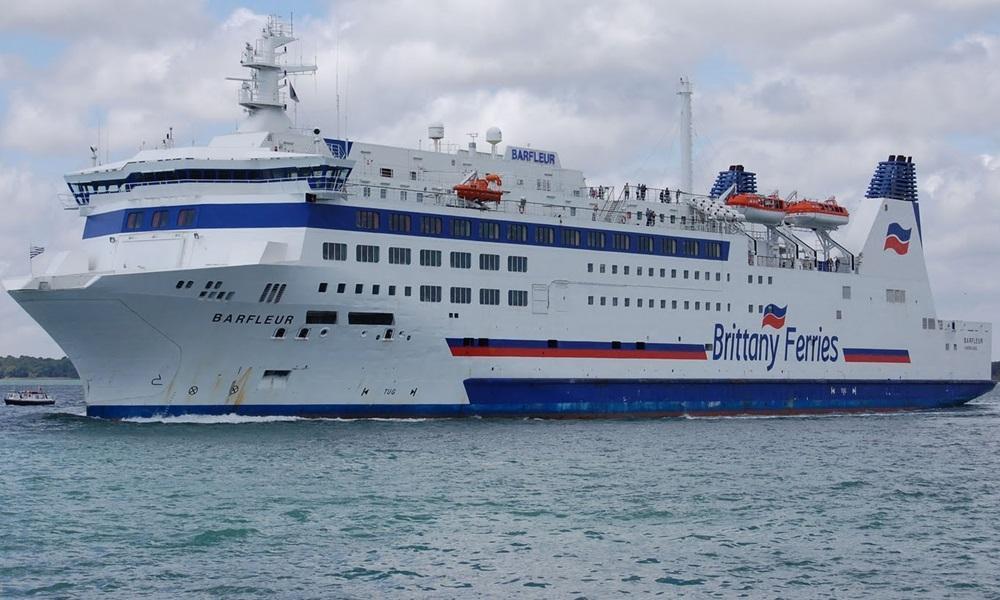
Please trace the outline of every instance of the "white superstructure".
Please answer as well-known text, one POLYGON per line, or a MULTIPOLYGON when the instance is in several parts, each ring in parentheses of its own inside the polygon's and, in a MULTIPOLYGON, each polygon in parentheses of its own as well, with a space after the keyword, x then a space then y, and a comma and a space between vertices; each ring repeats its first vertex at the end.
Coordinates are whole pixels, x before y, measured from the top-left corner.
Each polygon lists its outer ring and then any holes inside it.
MULTIPOLYGON (((444 125, 430 125, 431 151, 331 139, 293 129, 285 113, 286 74, 315 67, 279 65, 275 50, 294 40, 289 27, 272 19, 255 45, 247 45, 241 62, 254 74, 241 82, 240 99, 249 116, 237 133, 216 138, 207 147, 146 150, 127 160, 67 174, 75 208, 85 220, 83 250, 54 257, 45 273, 4 283, 12 295, 64 349, 85 381, 89 415, 114 417, 203 413, 369 416, 696 414, 921 408, 963 403, 989 389, 991 325, 945 319, 936 314, 925 268, 912 161, 894 156, 880 164, 867 199, 870 232, 863 248, 852 253, 825 231, 796 228, 779 219, 766 226, 746 222, 726 201, 753 183, 743 168, 722 172, 715 193, 588 185, 581 172, 563 167, 557 152, 503 143, 499 128, 486 133, 491 150, 440 151, 444 125), (485 184, 488 174, 502 182, 498 201, 469 199, 454 186, 485 184)), ((690 84, 685 81, 680 92, 690 101, 690 84)))

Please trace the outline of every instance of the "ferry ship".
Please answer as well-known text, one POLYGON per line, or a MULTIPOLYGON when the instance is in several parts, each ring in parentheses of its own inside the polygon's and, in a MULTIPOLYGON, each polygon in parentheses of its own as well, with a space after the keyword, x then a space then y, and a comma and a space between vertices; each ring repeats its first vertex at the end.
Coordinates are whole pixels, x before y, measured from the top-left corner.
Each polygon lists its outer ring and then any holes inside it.
POLYGON ((55 254, 42 272, 4 282, 9 293, 64 349, 84 381, 88 415, 111 418, 191 414, 295 415, 311 417, 577 417, 764 414, 910 410, 960 405, 990 390, 991 325, 937 315, 925 265, 915 163, 899 153, 878 164, 862 205, 851 214, 837 204, 757 193, 756 175, 737 164, 722 171, 709 194, 691 191, 690 83, 681 80, 682 178, 680 189, 590 185, 579 170, 563 167, 558 152, 524 145, 503 147, 499 128, 486 132, 490 150, 442 148, 444 125, 431 125, 427 150, 324 137, 319 130, 297 130, 286 112, 288 100, 297 101, 288 75, 315 70, 315 66, 285 64, 282 49, 295 39, 290 25, 272 18, 241 56, 249 76, 240 80, 238 99, 247 116, 235 133, 214 138, 206 147, 161 147, 68 174, 65 203, 84 219, 81 250, 55 254), (850 248, 836 239, 846 223, 869 231, 861 247, 850 248))

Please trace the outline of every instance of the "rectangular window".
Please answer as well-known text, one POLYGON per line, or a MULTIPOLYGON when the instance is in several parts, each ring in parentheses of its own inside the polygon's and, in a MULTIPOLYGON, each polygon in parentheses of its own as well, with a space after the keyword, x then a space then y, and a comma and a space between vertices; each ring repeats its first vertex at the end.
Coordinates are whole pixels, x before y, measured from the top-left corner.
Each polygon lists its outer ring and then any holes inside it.
POLYGON ((611 268, 611 273, 613 274, 617 274, 618 272, 618 266, 616 265, 612 265, 611 268))
POLYGON ((411 264, 411 249, 402 247, 389 247, 389 264, 403 264, 407 265, 411 264))
POLYGON ((390 168, 386 168, 382 167, 381 169, 380 167, 380 176, 386 178, 392 178, 393 176, 393 170, 390 168))
POLYGON ((535 239, 536 243, 550 245, 554 243, 555 239, 555 232, 552 227, 538 226, 536 229, 535 239))
POLYGON ((499 289, 485 289, 480 289, 480 304, 485 305, 500 305, 500 293, 499 289))
POLYGON ((628 276, 630 267, 628 265, 624 265, 623 268, 623 274, 628 276))
POLYGON ((639 252, 646 253, 653 253, 654 243, 652 237, 648 236, 639 236, 639 252))
POLYGON ((195 209, 181 209, 178 213, 177 221, 177 225, 180 227, 193 226, 195 222, 195 209))
POLYGON ((371 195, 371 188, 367 186, 363 187, 363 197, 368 199, 371 195))
POLYGON ((355 294, 362 294, 363 292, 363 284, 359 283, 355 285, 355 294))
POLYGON ((450 287, 450 299, 451 303, 460 304, 471 304, 471 288, 465 287, 450 287))
POLYGON ((588 296, 588 305, 593 305, 594 303, 594 296, 588 296))
POLYGON ((306 320, 306 324, 337 324, 337 311, 307 311, 306 320))
POLYGON ((356 246, 356 258, 357 262, 379 263, 379 247, 372 245, 359 245, 356 246))
POLYGON ((406 214, 392 213, 390 216, 390 231, 397 232, 409 232, 411 228, 411 216, 406 214))
POLYGON ((851 286, 842 286, 842 298, 845 299, 851 299, 851 286))
POLYGON ((443 220, 439 217, 422 216, 421 219, 421 233, 428 235, 441 235, 443 232, 443 220))
POLYGON ((349 312, 348 317, 348 323, 352 325, 392 325, 394 321, 394 317, 393 313, 374 312, 349 312))
POLYGON ((498 271, 500 268, 500 264, 499 255, 493 254, 480 254, 479 259, 479 266, 480 270, 487 270, 498 271))
POLYGON ((321 282, 318 287, 318 291, 319 293, 323 293, 327 292, 328 287, 328 283, 326 282, 321 282))
POLYGON ((345 261, 347 258, 347 245, 343 243, 338 243, 324 242, 322 246, 322 255, 324 260, 332 260, 345 261))
POLYGON ((606 265, 604 264, 600 264, 600 268, 599 270, 602 274, 606 272, 606 265))
POLYGON ((345 293, 346 288, 346 284, 344 283, 338 283, 337 288, 337 294, 341 294, 345 293))
POLYGON ((417 192, 416 195, 416 200, 419 204, 419 202, 423 202, 423 193, 421 192, 417 192))
POLYGON ((663 254, 668 255, 677 255, 677 239, 669 238, 664 240, 663 245, 663 254))
POLYGON ((467 252, 456 252, 454 251, 450 253, 450 267, 455 268, 467 269, 471 268, 471 253, 467 252))
POLYGON ((464 219, 452 219, 452 236, 460 238, 469 238, 471 235, 471 222, 464 219))
POLYGON ((372 292, 371 290, 372 295, 379 295, 380 293, 380 284, 373 284, 372 287, 372 292))
POLYGON ((387 197, 387 189, 383 187, 379 189, 379 193, 380 199, 386 199, 387 197))
MULTIPOLYGON (((528 257, 521 256, 508 256, 508 271, 513 272, 527 272, 528 257)), ((589 266, 591 272, 593 266, 591 262, 589 266)))
POLYGON ((522 224, 509 224, 507 231, 507 240, 518 242, 527 242, 527 226, 522 224))
POLYGON ((528 302, 528 292, 525 290, 508 290, 508 304, 511 306, 527 306, 528 302))
POLYGON ((562 245, 570 247, 579 247, 580 243, 580 232, 572 229, 564 228, 562 231, 562 245))
POLYGON ((441 302, 441 286, 421 285, 419 288, 419 298, 421 302, 441 302))
POLYGON ((479 227, 479 231, 481 239, 494 240, 499 239, 500 230, 500 226, 498 223, 488 222, 480 222, 479 227))
POLYGON ((169 222, 169 215, 168 211, 164 210, 158 210, 153 212, 151 222, 151 227, 155 229, 163 228, 168 226, 169 222))
POLYGON ((593 231, 589 231, 587 234, 587 246, 590 248, 603 249, 605 246, 605 235, 603 232, 593 231))
POLYGON ((694 240, 684 240, 684 254, 687 256, 698 256, 698 241, 694 240))
POLYGON ((414 181, 417 180, 417 172, 415 171, 410 171, 410 180, 414 181))
POLYGON ((420 252, 420 265, 425 266, 440 267, 442 263, 441 252, 442 251, 436 250, 421 249, 420 252))
POLYGON ((628 235, 629 234, 617 233, 613 235, 613 248, 617 250, 630 250, 630 239, 628 235))
POLYGON ((400 193, 400 200, 405 201, 407 200, 408 196, 408 192, 405 190, 401 190, 400 193))
POLYGON ((131 230, 139 229, 142 225, 143 221, 143 213, 139 211, 128 213, 126 220, 126 229, 131 230))
POLYGON ((359 229, 374 230, 379 229, 379 213, 376 211, 358 210, 356 214, 356 225, 359 229))

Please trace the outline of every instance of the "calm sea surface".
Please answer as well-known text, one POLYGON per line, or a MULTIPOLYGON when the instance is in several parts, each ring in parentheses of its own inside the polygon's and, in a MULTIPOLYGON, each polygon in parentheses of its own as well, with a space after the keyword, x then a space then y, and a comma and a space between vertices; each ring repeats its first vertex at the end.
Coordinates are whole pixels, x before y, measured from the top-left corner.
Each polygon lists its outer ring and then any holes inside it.
POLYGON ((419 421, 319 421, 209 418, 110 423, 84 417, 79 387, 52 384, 59 405, 45 408, 0 407, 0 596, 136 598, 216 597, 369 598, 455 597, 604 598, 613 596, 819 598, 1000 598, 1000 396, 996 392, 963 409, 898 415, 607 421, 470 420, 419 421))

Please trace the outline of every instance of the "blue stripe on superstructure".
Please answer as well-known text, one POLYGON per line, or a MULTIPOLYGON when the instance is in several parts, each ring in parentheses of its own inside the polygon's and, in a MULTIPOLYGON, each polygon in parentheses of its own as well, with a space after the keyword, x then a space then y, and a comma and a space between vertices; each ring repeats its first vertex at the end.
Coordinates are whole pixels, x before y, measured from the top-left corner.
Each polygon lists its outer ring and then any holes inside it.
POLYGON ((898 381, 778 380, 590 379, 513 379, 483 378, 464 381, 469 404, 324 404, 88 405, 87 416, 116 419, 201 414, 205 415, 284 416, 355 418, 497 417, 542 417, 546 418, 805 414, 820 413, 891 411, 940 408, 961 405, 993 389, 995 383, 990 381, 898 381))
POLYGON ((494 244, 510 244, 523 246, 552 247, 720 261, 728 260, 730 244, 727 240, 653 234, 642 229, 637 232, 483 218, 461 215, 449 215, 302 202, 290 203, 203 204, 119 210, 88 216, 83 235, 85 239, 110 235, 157 231, 204 229, 287 228, 307 227, 311 228, 488 242, 494 244), (420 231, 420 217, 439 218, 449 223, 440 233, 424 233, 420 231), (360 210, 379 213, 379 226, 373 229, 358 227, 357 214, 360 210), (389 218, 392 214, 410 216, 412 226, 410 231, 390 231, 389 218), (452 220, 471 222, 471 231, 468 237, 449 235, 452 220), (152 228, 150 215, 157 210, 170 210, 168 225, 160 228, 152 228), (191 226, 177 226, 177 213, 183 209, 195 209, 195 221, 191 226), (606 247, 588 247, 585 237, 588 232, 604 233, 606 238, 606 247), (526 226, 527 232, 526 240, 507 239, 507 225, 526 226), (484 236, 478 226, 482 223, 494 223, 502 227, 497 239, 484 236), (554 240, 552 244, 536 241, 536 230, 542 227, 554 230, 554 240), (580 231, 580 246, 564 244, 562 230, 580 231), (127 216, 131 213, 142 213, 141 224, 133 229, 126 229, 127 216), (613 236, 628 236, 629 249, 613 248, 613 236), (640 238, 652 238, 654 252, 641 251, 640 238), (696 242, 694 252, 686 255, 685 242, 696 242), (676 245, 676 252, 666 253, 668 240, 676 245), (717 245, 717 255, 712 255, 710 245, 717 245))
POLYGON ((909 354, 908 350, 904 349, 887 349, 865 348, 843 348, 844 355, 859 354, 892 356, 908 356, 909 354))

